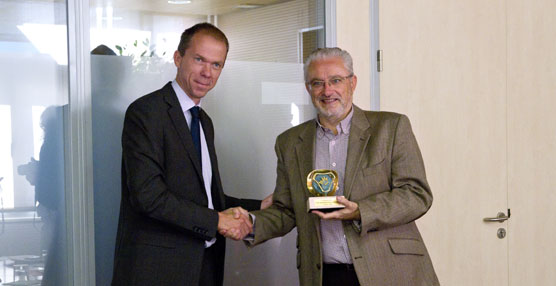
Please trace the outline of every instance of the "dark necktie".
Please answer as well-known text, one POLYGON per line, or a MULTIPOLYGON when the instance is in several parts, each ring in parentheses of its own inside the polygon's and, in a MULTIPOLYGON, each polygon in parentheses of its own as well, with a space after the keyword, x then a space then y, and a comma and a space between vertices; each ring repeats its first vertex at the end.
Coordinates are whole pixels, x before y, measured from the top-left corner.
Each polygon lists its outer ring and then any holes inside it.
POLYGON ((200 119, 199 115, 200 109, 198 106, 193 106, 190 110, 192 116, 190 132, 193 139, 193 142, 197 151, 198 159, 199 157, 200 163, 202 160, 201 152, 200 131, 200 119))

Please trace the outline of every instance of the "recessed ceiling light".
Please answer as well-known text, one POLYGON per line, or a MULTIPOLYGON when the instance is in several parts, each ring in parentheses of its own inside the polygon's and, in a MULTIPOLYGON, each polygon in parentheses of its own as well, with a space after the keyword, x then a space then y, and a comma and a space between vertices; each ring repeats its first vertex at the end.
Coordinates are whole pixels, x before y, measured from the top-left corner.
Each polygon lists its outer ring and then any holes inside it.
POLYGON ((189 0, 168 0, 167 2, 170 4, 174 4, 178 5, 185 4, 189 4, 193 1, 189 0))
POLYGON ((235 8, 244 9, 252 9, 261 7, 264 5, 258 4, 240 4, 235 6, 237 7, 235 8))

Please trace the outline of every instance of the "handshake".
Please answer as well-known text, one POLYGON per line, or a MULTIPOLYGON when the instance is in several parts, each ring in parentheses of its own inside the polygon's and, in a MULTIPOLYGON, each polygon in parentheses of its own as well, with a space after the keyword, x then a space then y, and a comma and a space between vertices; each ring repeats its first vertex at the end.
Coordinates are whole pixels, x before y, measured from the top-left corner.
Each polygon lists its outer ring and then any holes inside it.
MULTIPOLYGON (((228 238, 236 240, 241 240, 245 238, 248 234, 252 233, 253 229, 253 225, 250 217, 248 212, 244 209, 240 207, 234 207, 218 213, 219 217, 217 229, 220 234, 228 238)), ((265 198, 261 202, 260 209, 262 210, 267 208, 271 206, 273 202, 272 193, 265 198)))
POLYGON ((219 218, 217 227, 220 234, 228 238, 236 240, 241 240, 246 236, 253 231, 253 226, 248 212, 244 209, 240 207, 234 207, 218 213, 219 218))

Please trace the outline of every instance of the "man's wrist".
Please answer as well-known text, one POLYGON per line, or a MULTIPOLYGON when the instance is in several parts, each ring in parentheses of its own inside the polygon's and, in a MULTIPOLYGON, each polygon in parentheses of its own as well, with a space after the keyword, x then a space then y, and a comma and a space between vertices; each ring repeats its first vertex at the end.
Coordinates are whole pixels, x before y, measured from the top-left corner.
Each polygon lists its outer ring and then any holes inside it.
POLYGON ((249 213, 249 217, 253 226, 253 229, 251 233, 247 234, 247 236, 245 236, 243 240, 248 242, 253 243, 255 238, 255 224, 256 216, 251 213, 249 213))

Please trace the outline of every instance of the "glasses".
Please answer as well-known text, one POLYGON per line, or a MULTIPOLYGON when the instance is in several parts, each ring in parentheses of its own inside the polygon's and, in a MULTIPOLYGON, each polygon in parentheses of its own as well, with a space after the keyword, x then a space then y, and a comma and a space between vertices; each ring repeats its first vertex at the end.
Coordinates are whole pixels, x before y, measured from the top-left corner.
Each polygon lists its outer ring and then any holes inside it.
POLYGON ((344 77, 338 76, 333 77, 327 80, 328 81, 320 80, 312 80, 309 84, 311 90, 314 91, 319 91, 323 89, 325 85, 325 83, 328 83, 328 87, 329 86, 333 88, 337 88, 341 86, 345 83, 346 79, 353 77, 353 73, 349 75, 344 77))

